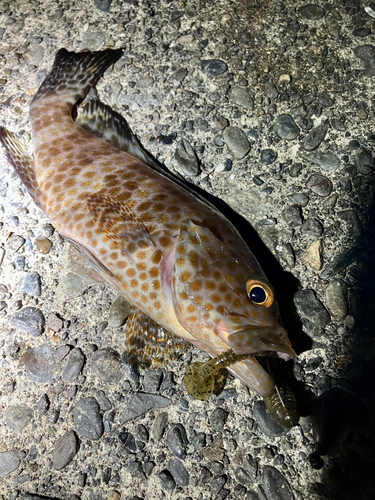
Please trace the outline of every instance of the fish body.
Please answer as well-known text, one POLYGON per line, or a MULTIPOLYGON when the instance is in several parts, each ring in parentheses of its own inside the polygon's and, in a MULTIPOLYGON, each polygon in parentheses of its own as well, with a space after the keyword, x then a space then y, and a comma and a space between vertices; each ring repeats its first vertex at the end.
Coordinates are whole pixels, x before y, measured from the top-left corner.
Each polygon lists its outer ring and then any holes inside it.
MULTIPOLYGON (((149 337, 152 327, 158 342, 167 331, 198 346, 214 357, 230 349, 239 355, 271 351, 285 360, 295 356, 280 319, 273 291, 257 261, 233 225, 212 206, 163 172, 140 146, 122 117, 97 100, 90 100, 81 118, 75 119, 77 102, 82 100, 107 68, 122 56, 122 50, 74 53, 61 49, 57 54, 53 68, 34 97, 30 108, 34 153, 30 158, 18 140, 3 128, 0 133, 8 157, 36 203, 49 217, 63 237, 74 243, 95 265, 106 281, 115 287, 134 306, 126 328, 126 344, 130 352, 144 330, 149 337)), ((275 391, 273 380, 253 357, 230 365, 230 371, 264 398, 275 391)))

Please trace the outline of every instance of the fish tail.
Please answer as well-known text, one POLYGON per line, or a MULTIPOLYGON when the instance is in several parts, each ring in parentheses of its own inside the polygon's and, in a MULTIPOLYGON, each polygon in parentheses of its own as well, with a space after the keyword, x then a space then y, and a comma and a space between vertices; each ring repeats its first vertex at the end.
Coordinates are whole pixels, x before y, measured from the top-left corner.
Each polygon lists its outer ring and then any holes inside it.
POLYGON ((46 96, 55 95, 63 96, 67 102, 71 102, 74 104, 85 97, 89 91, 97 82, 108 67, 119 59, 122 55, 124 50, 120 49, 116 50, 108 49, 96 52, 85 51, 80 53, 70 52, 63 48, 57 52, 52 70, 43 82, 33 100, 32 105, 41 98, 46 96))

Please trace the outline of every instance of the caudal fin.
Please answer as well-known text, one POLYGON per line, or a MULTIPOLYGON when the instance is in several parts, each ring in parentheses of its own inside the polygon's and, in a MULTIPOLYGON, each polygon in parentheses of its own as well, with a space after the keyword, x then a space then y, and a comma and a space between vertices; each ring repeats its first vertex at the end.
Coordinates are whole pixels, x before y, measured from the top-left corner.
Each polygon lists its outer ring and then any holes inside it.
POLYGON ((41 98, 50 95, 57 94, 65 97, 67 101, 74 104, 79 100, 84 98, 92 87, 95 85, 101 76, 109 66, 117 61, 123 55, 123 49, 114 50, 108 49, 103 51, 95 52, 86 51, 78 53, 70 52, 63 48, 57 52, 52 70, 43 82, 33 100, 32 105, 41 98))

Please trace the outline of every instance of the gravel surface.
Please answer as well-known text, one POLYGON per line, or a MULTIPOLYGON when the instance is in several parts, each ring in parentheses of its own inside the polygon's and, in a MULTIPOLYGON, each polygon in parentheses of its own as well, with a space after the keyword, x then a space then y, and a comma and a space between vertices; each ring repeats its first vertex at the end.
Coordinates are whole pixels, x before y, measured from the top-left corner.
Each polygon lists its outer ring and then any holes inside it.
POLYGON ((230 376, 223 392, 203 403, 190 398, 182 382, 185 365, 208 357, 195 347, 162 369, 132 373, 125 361, 123 327, 129 308, 59 235, 32 200, 0 152, 0 500, 56 499, 60 500, 177 499, 315 500, 374 499, 375 321, 374 239, 375 105, 375 4, 361 0, 294 1, 166 0, 0 0, 0 122, 30 147, 29 103, 49 70, 59 47, 75 50, 125 47, 125 54, 97 85, 101 99, 125 117, 145 147, 166 166, 203 190, 238 227, 276 289, 283 320, 298 356, 290 370, 294 377, 293 389, 301 406, 303 436, 297 427, 288 431, 268 418, 263 401, 230 376), (313 429, 322 446, 315 451, 313 429))

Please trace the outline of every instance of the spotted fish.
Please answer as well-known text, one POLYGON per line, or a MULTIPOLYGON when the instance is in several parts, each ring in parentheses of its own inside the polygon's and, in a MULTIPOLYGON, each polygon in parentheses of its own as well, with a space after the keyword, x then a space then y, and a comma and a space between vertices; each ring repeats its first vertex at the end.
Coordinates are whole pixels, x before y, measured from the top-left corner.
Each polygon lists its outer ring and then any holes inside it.
POLYGON ((162 358, 161 345, 167 356, 181 347, 175 338, 190 342, 215 357, 229 351, 234 352, 229 370, 252 389, 265 398, 275 393, 274 380, 251 354, 270 353, 287 360, 296 356, 281 323, 274 292, 258 263, 233 225, 211 205, 166 171, 143 149, 123 118, 92 95, 77 117, 78 106, 97 82, 106 69, 121 57, 123 50, 75 53, 62 49, 57 53, 53 67, 34 97, 30 109, 34 152, 32 157, 15 136, 5 129, 0 129, 0 137, 9 159, 37 205, 47 214, 62 236, 78 247, 98 269, 105 280, 115 287, 133 306, 126 328, 125 341, 131 362, 146 360, 155 352, 162 358))

